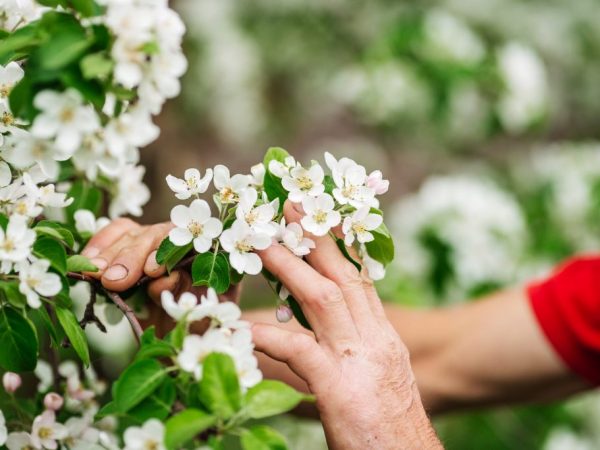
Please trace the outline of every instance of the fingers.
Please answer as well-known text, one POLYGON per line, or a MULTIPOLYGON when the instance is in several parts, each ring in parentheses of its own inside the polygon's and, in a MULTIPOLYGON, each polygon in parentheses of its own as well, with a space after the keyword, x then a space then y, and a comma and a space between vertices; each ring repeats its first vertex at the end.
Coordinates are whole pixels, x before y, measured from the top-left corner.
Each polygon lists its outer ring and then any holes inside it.
POLYGON ((259 253, 265 267, 279 279, 299 302, 319 342, 324 342, 332 349, 344 351, 350 342, 355 342, 358 338, 358 334, 340 288, 332 281, 318 274, 314 269, 281 245, 275 243, 259 253))
POLYGON ((152 301, 159 305, 161 304, 161 293, 166 290, 172 292, 176 298, 177 296, 183 292, 189 291, 192 286, 192 281, 190 275, 184 271, 175 270, 167 276, 158 278, 159 279, 154 280, 149 283, 147 292, 152 301))
POLYGON ((313 337, 303 333, 297 333, 286 330, 273 325, 257 323, 252 325, 252 334, 256 350, 263 353, 276 360, 287 364, 294 373, 307 382, 310 389, 312 377, 317 376, 323 372, 328 373, 328 360, 322 352, 319 346, 313 337))
MULTIPOLYGON (((306 259, 314 269, 325 277, 335 282, 341 290, 350 312, 358 330, 377 326, 363 286, 363 279, 355 266, 344 257, 334 240, 328 235, 319 237, 308 234, 308 237, 315 241, 316 246, 306 258, 306 259)), ((284 213, 288 222, 299 222, 303 215, 300 205, 287 202, 284 206, 284 213)))
POLYGON ((116 219, 92 237, 81 253, 82 255, 92 259, 96 257, 115 242, 128 231, 141 226, 129 219, 123 218, 121 219, 116 219))

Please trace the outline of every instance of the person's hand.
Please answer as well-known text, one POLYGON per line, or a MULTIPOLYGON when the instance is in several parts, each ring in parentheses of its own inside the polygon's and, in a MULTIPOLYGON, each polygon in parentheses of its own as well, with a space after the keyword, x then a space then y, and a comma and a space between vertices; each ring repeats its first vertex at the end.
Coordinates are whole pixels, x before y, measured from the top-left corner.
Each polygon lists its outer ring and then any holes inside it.
MULTIPOLYGON (((281 245, 275 244, 260 253, 265 267, 281 280, 301 306, 315 334, 288 331, 275 325, 254 324, 252 330, 257 350, 277 360, 285 363, 306 382, 311 392, 316 395, 318 408, 330 448, 339 449, 405 449, 442 448, 423 408, 410 364, 408 351, 386 317, 381 302, 371 281, 346 260, 332 238, 310 236, 317 246, 306 258, 306 262, 295 256, 281 245)), ((286 220, 298 222, 303 215, 288 202, 285 206, 286 220)))

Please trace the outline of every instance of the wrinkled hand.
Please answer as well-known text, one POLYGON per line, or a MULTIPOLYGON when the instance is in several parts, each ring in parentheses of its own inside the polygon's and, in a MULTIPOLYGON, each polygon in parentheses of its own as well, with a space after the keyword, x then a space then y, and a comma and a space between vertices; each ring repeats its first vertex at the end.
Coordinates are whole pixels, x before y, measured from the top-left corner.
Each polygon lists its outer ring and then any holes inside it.
MULTIPOLYGON (((148 294, 152 302, 148 302, 149 318, 141 323, 145 326, 154 325, 159 336, 166 334, 174 325, 174 321, 165 313, 160 304, 160 295, 162 291, 169 290, 177 296, 184 292, 191 292, 199 296, 206 293, 205 287, 193 287, 189 273, 184 270, 175 270, 167 275, 166 268, 156 262, 156 252, 163 239, 167 236, 173 225, 169 222, 146 226, 141 225, 129 219, 116 219, 91 238, 82 254, 90 259, 99 268, 97 272, 86 274, 101 281, 105 288, 118 292, 124 291, 132 287, 144 276, 152 278, 148 285, 148 294)), ((235 301, 239 296, 239 286, 234 286, 220 298, 235 301)), ((195 323, 192 330, 199 333, 206 327, 205 323, 195 323)))
MULTIPOLYGON (((330 236, 320 237, 311 236, 317 247, 306 258, 306 262, 295 256, 281 245, 275 244, 260 253, 265 267, 280 279, 300 304, 315 334, 290 332, 274 325, 254 324, 253 333, 256 349, 286 364, 300 377, 306 381, 310 390, 317 398, 317 405, 331 449, 409 449, 441 448, 422 406, 410 364, 408 351, 386 317, 381 302, 371 281, 346 260, 330 236)), ((302 214, 288 202, 285 206, 286 220, 299 222, 302 214)))

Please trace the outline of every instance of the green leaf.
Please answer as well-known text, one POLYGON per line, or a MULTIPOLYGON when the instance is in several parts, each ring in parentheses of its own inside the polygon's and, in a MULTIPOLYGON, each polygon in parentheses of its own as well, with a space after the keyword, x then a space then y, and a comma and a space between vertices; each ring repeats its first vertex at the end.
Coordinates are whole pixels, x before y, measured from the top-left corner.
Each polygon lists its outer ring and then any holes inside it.
POLYGON ((67 260, 67 270, 70 272, 97 272, 98 268, 93 264, 92 264, 88 258, 82 255, 71 255, 67 260))
POLYGON ((185 246, 175 246, 167 236, 161 243, 157 251, 156 260, 158 264, 166 266, 168 272, 170 272, 187 254, 193 248, 193 244, 191 243, 185 246))
POLYGON ((295 298, 290 295, 287 299, 287 301, 297 321, 305 328, 312 331, 312 329, 301 308, 299 304, 295 298))
POLYGON ((87 55, 80 61, 80 67, 84 78, 89 79, 95 78, 104 79, 108 77, 112 72, 114 65, 113 60, 108 57, 105 52, 96 53, 87 55))
POLYGON ((65 249, 59 242, 54 239, 47 237, 39 237, 34 244, 33 249, 33 254, 38 257, 49 261, 51 266, 61 274, 64 275, 67 271, 67 258, 65 249))
POLYGON ((175 350, 172 345, 168 343, 163 341, 157 340, 156 342, 142 346, 134 358, 137 360, 152 358, 159 358, 172 356, 175 354, 175 350))
POLYGON ((221 294, 227 291, 230 285, 230 268, 228 260, 224 253, 204 253, 196 256, 191 267, 191 272, 194 286, 208 286, 214 288, 217 293, 221 294))
POLYGON ((185 321, 180 321, 167 335, 165 338, 177 349, 181 349, 183 344, 184 339, 186 334, 186 325, 185 321))
POLYGON ((37 113, 33 103, 36 91, 33 88, 33 84, 27 72, 19 83, 11 90, 9 97, 10 107, 14 115, 28 121, 32 121, 37 113))
POLYGON ((58 223, 46 220, 42 220, 35 225, 34 229, 38 235, 42 235, 54 238, 61 241, 66 244, 69 248, 73 248, 74 244, 74 240, 73 233, 69 230, 58 223))
POLYGON ((55 310, 58 319, 74 349, 80 358, 86 366, 89 366, 90 362, 89 350, 85 334, 78 321, 74 313, 69 309, 57 306, 55 310))
POLYGON ((9 62, 14 59, 15 56, 21 52, 28 50, 36 45, 41 41, 38 28, 38 22, 34 22, 19 29, 1 40, 0 41, 0 65, 5 65, 9 62))
POLYGON ((287 445, 285 439, 279 433, 267 426, 260 425, 253 427, 249 430, 244 431, 241 436, 241 442, 243 450, 287 450, 287 445))
POLYGON ((168 450, 174 450, 180 448, 199 434, 212 426, 216 423, 216 417, 197 409, 186 409, 167 420, 165 434, 165 444, 168 450))
POLYGON ((360 272, 362 268, 360 264, 350 255, 343 239, 337 238, 336 239, 336 243, 341 252, 345 258, 355 266, 359 272, 360 272))
POLYGON ((67 212, 70 223, 74 222, 73 216, 76 211, 80 209, 86 209, 91 211, 96 217, 100 214, 102 206, 104 200, 102 191, 89 183, 82 180, 78 180, 73 183, 68 193, 68 196, 74 199, 73 203, 67 207, 67 212))
POLYGON ((94 15, 97 13, 98 9, 96 5, 93 0, 71 0, 71 3, 74 9, 80 13, 84 17, 89 17, 94 15))
POLYGON ((79 91, 85 100, 93 104, 97 109, 101 109, 105 103, 106 94, 103 85, 98 80, 92 79, 85 79, 82 74, 79 66, 70 66, 70 67, 60 72, 60 80, 65 86, 73 88, 79 91))
POLYGON ((150 396, 146 398, 132 409, 128 411, 127 415, 136 418, 142 423, 151 418, 156 418, 162 421, 167 418, 171 411, 174 402, 176 398, 176 390, 174 381, 167 376, 164 381, 150 396))
POLYGON ((323 185, 324 183, 325 192, 331 195, 333 195, 333 190, 336 186, 332 176, 328 174, 324 176, 323 185))
POLYGON ((245 403, 244 410, 250 418, 259 419, 284 413, 289 411, 296 407, 302 400, 311 398, 297 391, 283 382, 272 380, 263 380, 263 381, 249 389, 245 396, 245 403))
POLYGON ((113 394, 116 405, 119 412, 124 413, 133 408, 154 392, 163 382, 167 375, 164 369, 158 361, 150 359, 146 359, 135 362, 125 369, 115 384, 113 394))
POLYGON ((61 339, 58 330, 56 326, 49 315, 45 307, 41 307, 30 311, 30 314, 34 314, 38 315, 42 323, 49 334, 54 348, 59 349, 61 344, 61 339))
POLYGON ((203 363, 203 370, 202 379, 200 383, 200 396, 201 400, 209 410, 221 419, 227 419, 234 415, 240 408, 241 404, 241 392, 238 378, 233 359, 228 355, 217 353, 212 353, 206 357, 203 363))
POLYGON ((17 308, 22 308, 27 305, 27 301, 25 296, 20 292, 19 287, 19 281, 2 281, 0 284, 0 298, 3 302, 7 302, 16 307, 17 308))
POLYGON ((270 201, 276 198, 279 198, 279 212, 282 211, 285 202, 288 196, 288 192, 282 187, 281 179, 272 174, 269 169, 269 165, 270 161, 275 160, 282 162, 284 162, 285 158, 289 156, 289 153, 284 149, 277 147, 273 147, 268 149, 263 160, 263 163, 265 167, 265 175, 263 185, 264 189, 270 201))
POLYGON ((370 232, 374 235, 374 240, 366 243, 366 248, 370 257, 381 263, 385 266, 392 262, 394 258, 394 253, 395 253, 393 240, 385 224, 381 224, 377 229, 370 232))
POLYGON ((29 320, 10 307, 5 306, 0 309, 0 367, 7 371, 20 372, 31 371, 36 367, 39 349, 38 337, 33 326, 29 320))
POLYGON ((110 415, 114 415, 118 414, 118 409, 117 411, 116 403, 113 401, 107 403, 97 412, 95 416, 98 420, 110 415))
POLYGON ((84 28, 74 19, 73 22, 65 21, 62 25, 60 32, 56 33, 33 53, 32 56, 41 70, 55 70, 62 69, 80 58, 93 43, 93 39, 87 36, 84 28))

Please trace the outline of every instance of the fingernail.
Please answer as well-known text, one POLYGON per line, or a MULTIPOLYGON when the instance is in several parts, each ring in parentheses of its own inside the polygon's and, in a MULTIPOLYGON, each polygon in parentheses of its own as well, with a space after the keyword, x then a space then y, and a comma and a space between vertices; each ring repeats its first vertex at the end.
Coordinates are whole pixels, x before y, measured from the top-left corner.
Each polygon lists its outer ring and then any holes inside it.
POLYGON ((94 265, 98 268, 98 269, 102 271, 103 270, 108 266, 108 262, 105 259, 101 258, 93 258, 89 261, 94 265))
POLYGON ((95 247, 87 247, 80 253, 84 256, 85 256, 89 258, 93 258, 99 254, 101 250, 95 247))
POLYGON ((124 266, 120 264, 111 266, 104 274, 102 277, 111 281, 116 281, 124 279, 128 274, 128 269, 124 266))
POLYGON ((149 255, 146 261, 146 272, 155 272, 160 269, 161 266, 160 266, 156 260, 157 251, 155 250, 149 255))

